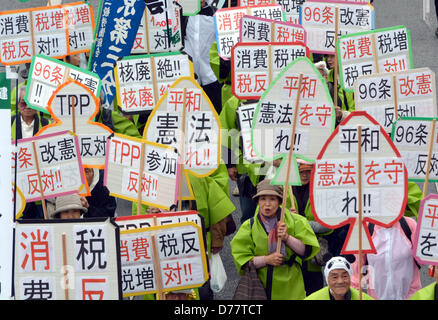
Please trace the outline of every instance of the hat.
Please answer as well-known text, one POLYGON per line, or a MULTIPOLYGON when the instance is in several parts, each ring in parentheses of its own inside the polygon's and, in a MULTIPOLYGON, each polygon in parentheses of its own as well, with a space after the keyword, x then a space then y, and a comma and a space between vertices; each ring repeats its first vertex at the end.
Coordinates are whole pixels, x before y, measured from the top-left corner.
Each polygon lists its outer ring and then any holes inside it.
POLYGON ((50 218, 53 219, 61 212, 69 210, 73 210, 77 209, 82 211, 82 215, 88 211, 87 208, 83 207, 80 198, 78 194, 72 194, 65 196, 57 197, 56 202, 56 210, 51 214, 50 218))
POLYGON ((338 269, 342 269, 346 270, 349 274, 351 278, 352 274, 352 268, 350 264, 344 257, 341 256, 337 256, 332 258, 326 263, 324 270, 324 275, 327 283, 328 283, 328 279, 329 273, 333 270, 338 269))
POLYGON ((258 201, 258 197, 264 195, 273 195, 279 197, 282 201, 283 195, 283 186, 279 185, 274 185, 270 184, 271 180, 267 179, 265 179, 258 183, 257 187, 257 191, 256 195, 253 196, 253 200, 258 201))

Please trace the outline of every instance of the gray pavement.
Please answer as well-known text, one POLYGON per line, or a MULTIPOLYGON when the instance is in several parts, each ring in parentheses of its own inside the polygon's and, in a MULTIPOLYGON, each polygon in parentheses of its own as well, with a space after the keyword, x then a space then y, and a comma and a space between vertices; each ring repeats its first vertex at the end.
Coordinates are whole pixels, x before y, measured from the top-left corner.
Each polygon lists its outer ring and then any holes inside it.
MULTIPOLYGON (((434 14, 434 7, 431 0, 431 23, 429 27, 422 19, 422 7, 423 1, 418 0, 414 1, 410 0, 374 0, 376 22, 375 23, 376 28, 380 28, 403 25, 410 29, 412 41, 414 68, 429 67, 436 73, 438 72, 438 40, 434 34, 437 24, 434 14)), ((215 299, 226 300, 231 299, 238 282, 239 278, 231 256, 230 245, 228 245, 233 235, 226 237, 225 246, 221 252, 221 256, 227 273, 228 279, 224 289, 215 295, 215 299)), ((16 0, 1 0, 2 10, 22 9, 32 7, 38 7, 47 5, 48 0, 35 0, 23 3, 16 0)), ((122 216, 131 215, 131 203, 122 199, 118 199, 118 204, 117 215, 122 216)), ((239 227, 241 214, 239 201, 237 197, 231 196, 231 199, 236 207, 236 211, 232 214, 238 228, 239 227)), ((423 267, 421 273, 423 287, 433 281, 427 275, 427 269, 423 267)), ((99 0, 90 0, 89 2, 93 7, 95 19, 97 19, 99 0)), ((429 185, 429 192, 436 193, 436 188, 434 184, 429 185)), ((230 181, 230 195, 235 186, 235 182, 230 181)), ((75 0, 64 0, 63 3, 69 3, 76 2, 75 0)), ((421 188, 423 184, 419 184, 421 188)))

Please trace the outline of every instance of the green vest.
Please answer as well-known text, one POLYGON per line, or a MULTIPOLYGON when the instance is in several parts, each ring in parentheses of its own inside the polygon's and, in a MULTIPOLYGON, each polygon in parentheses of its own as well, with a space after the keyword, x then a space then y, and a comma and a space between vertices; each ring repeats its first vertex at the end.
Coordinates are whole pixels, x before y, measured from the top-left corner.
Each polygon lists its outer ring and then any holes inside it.
MULTIPOLYGON (((313 293, 304 299, 307 300, 330 300, 329 287, 327 286, 313 293)), ((351 287, 350 286, 351 300, 359 300, 359 291, 351 287)), ((374 300, 374 299, 365 293, 362 293, 362 300, 374 300)))
MULTIPOLYGON (((340 106, 342 110, 351 112, 355 110, 354 92, 347 92, 338 84, 337 88, 338 90, 338 96, 342 103, 342 105, 340 106)), ((329 72, 328 79, 329 82, 334 83, 334 71, 332 68, 329 72)), ((335 105, 337 102, 334 101, 335 105)))
POLYGON ((419 290, 410 297, 409 300, 437 300, 438 296, 437 289, 437 282, 435 282, 419 290))

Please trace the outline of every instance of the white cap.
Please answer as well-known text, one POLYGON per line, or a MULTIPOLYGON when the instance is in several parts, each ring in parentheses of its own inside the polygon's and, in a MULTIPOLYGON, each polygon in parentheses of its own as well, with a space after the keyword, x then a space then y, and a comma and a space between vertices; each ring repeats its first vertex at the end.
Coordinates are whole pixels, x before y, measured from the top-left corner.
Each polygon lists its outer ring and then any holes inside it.
POLYGON ((350 264, 345 258, 341 256, 331 258, 325 265, 324 272, 325 279, 328 284, 328 279, 329 273, 333 270, 338 269, 342 269, 346 270, 349 274, 351 278, 352 274, 352 268, 350 264))

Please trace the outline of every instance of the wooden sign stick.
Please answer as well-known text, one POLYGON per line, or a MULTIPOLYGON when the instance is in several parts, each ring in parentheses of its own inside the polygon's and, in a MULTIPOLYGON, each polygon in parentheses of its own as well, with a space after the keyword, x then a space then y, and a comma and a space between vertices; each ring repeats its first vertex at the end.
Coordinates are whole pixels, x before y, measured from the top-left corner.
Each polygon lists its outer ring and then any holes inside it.
POLYGON ((151 56, 150 59, 151 63, 152 79, 153 84, 154 100, 155 105, 154 108, 158 103, 159 98, 159 94, 157 84, 157 79, 155 64, 155 60, 153 56, 151 56))
POLYGON ((333 101, 335 106, 337 106, 338 92, 338 75, 339 71, 338 60, 338 53, 337 49, 338 35, 339 28, 338 23, 339 13, 339 9, 336 5, 335 10, 335 52, 334 59, 335 57, 334 72, 334 84, 333 82, 334 88, 333 92, 334 94, 333 101))
POLYGON ((358 129, 358 167, 357 171, 358 187, 358 217, 357 221, 359 228, 359 250, 358 254, 359 258, 358 264, 359 262, 359 299, 362 300, 362 264, 363 266, 362 259, 362 223, 363 219, 362 215, 363 211, 362 198, 362 152, 361 147, 362 141, 361 137, 362 133, 362 128, 359 124, 358 129))
POLYGON ((428 151, 428 156, 426 168, 426 172, 425 181, 423 187, 423 200, 427 195, 428 191, 429 177, 430 173, 431 159, 433 151, 434 140, 436 123, 435 117, 432 121, 431 128, 431 134, 429 142, 428 151))
POLYGON ((148 22, 149 24, 148 13, 148 9, 146 6, 144 13, 144 20, 145 26, 144 26, 146 30, 146 44, 147 54, 150 54, 150 46, 149 33, 149 29, 148 22))
POLYGON ((166 300, 165 296, 163 292, 163 288, 161 275, 161 271, 158 252, 155 235, 151 235, 153 253, 154 257, 154 265, 156 281, 157 289, 157 299, 160 300, 166 300))
MULTIPOLYGON (((286 205, 287 201, 287 194, 289 182, 289 178, 292 160, 293 151, 296 127, 296 124, 298 116, 298 112, 300 97, 300 93, 302 85, 303 74, 301 72, 299 75, 298 89, 297 92, 297 97, 295 103, 292 126, 291 139, 290 148, 288 153, 287 164, 287 168, 286 179, 285 184, 283 190, 283 195, 280 222, 284 222, 285 210, 286 205)), ((278 240, 277 245, 276 252, 280 252, 281 246, 282 241, 278 240)), ((296 210, 293 199, 291 197, 292 209, 296 210)))
POLYGON ((75 105, 74 100, 72 95, 71 97, 72 114, 72 131, 75 135, 76 133, 76 127, 75 110, 75 105))
POLYGON ((180 147, 181 145, 180 155, 180 159, 179 170, 180 174, 179 176, 178 197, 178 211, 182 211, 182 203, 183 199, 182 192, 184 177, 185 145, 185 133, 186 111, 186 93, 187 89, 185 88, 184 87, 183 100, 182 120, 181 135, 181 140, 180 147))
POLYGON ((43 210, 44 215, 44 219, 47 220, 48 219, 48 215, 46 206, 43 188, 40 169, 38 158, 37 155, 35 142, 32 142, 33 150, 35 161, 37 171, 38 181, 38 182, 40 186, 40 191, 43 210))
POLYGON ((371 34, 372 44, 372 48, 374 60, 376 71, 376 73, 379 73, 379 68, 377 52, 377 48, 376 44, 375 35, 374 33, 371 34))
POLYGON ((67 266, 67 259, 66 240, 66 232, 62 233, 62 246, 63 256, 64 276, 64 286, 65 300, 69 300, 69 293, 68 288, 69 284, 68 279, 68 269, 66 268, 67 266))
POLYGON ((397 76, 393 75, 393 86, 394 104, 394 119, 393 124, 398 118, 398 104, 397 89, 397 82, 396 77, 397 76))
POLYGON ((141 151, 140 160, 139 175, 138 184, 137 203, 137 214, 140 215, 141 213, 142 192, 142 179, 144 171, 145 153, 145 144, 143 143, 141 143, 141 151))

